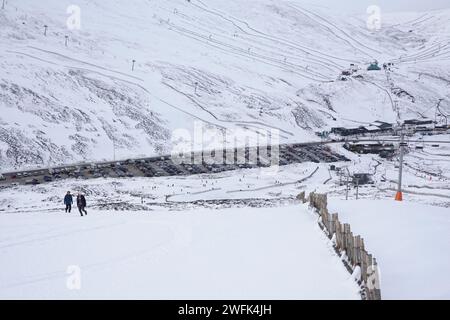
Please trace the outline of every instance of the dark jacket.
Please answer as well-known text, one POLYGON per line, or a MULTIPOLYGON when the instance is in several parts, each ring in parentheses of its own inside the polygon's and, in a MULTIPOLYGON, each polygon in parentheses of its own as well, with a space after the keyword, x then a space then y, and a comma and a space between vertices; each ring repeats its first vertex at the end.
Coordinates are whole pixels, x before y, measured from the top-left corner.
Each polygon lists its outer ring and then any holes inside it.
POLYGON ((72 195, 67 194, 64 198, 64 204, 68 205, 71 204, 69 205, 73 204, 73 199, 72 195))
POLYGON ((86 200, 84 196, 85 195, 80 195, 82 196, 77 196, 77 206, 80 207, 86 207, 86 200))

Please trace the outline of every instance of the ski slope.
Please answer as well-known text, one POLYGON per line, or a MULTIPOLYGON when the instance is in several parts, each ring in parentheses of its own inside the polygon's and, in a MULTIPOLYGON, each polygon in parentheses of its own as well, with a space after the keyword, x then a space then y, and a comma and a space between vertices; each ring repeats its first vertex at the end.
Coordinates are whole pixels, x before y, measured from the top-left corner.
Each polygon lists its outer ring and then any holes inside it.
POLYGON ((66 214, 59 212, 49 213, 45 211, 23 214, 0 214, 0 258, 2 269, 0 276, 0 298, 5 299, 255 299, 360 299, 358 286, 348 273, 317 225, 315 217, 307 210, 306 206, 292 205, 278 208, 233 209, 186 211, 173 212, 169 214, 165 211, 134 212, 113 212, 89 210, 88 216, 81 218, 76 213, 66 214), (67 283, 72 284, 73 265, 80 269, 80 290, 68 290, 67 283))
POLYGON ((9 169, 83 161, 120 159, 169 153, 175 142, 171 140, 174 130, 183 129, 192 133, 195 121, 216 129, 279 130, 281 142, 302 142, 316 139, 314 132, 326 130, 333 126, 364 124, 377 120, 393 121, 424 116, 433 118, 438 99, 444 98, 441 108, 445 114, 449 112, 448 94, 450 53, 448 44, 450 10, 385 15, 383 28, 376 33, 366 28, 366 17, 346 16, 295 1, 250 0, 244 1, 154 0, 112 1, 82 0, 77 3, 81 10, 81 30, 69 30, 66 25, 68 7, 73 2, 66 0, 10 1, 0 13, 0 109, 0 164, 4 170, 9 169), (366 67, 375 59, 383 62, 396 62, 391 72, 367 72, 366 67), (345 81, 339 81, 342 71, 349 69, 351 63, 359 70, 345 81), (44 37, 44 25, 49 27, 44 37), (64 36, 69 36, 66 48, 64 36))
MULTIPOLYGON (((345 185, 339 185, 340 177, 325 164, 307 163, 284 166, 272 171, 261 169, 243 169, 231 172, 175 177, 74 180, 60 180, 36 186, 0 186, 0 260, 5 267, 0 289, 0 297, 93 298, 99 297, 116 298, 173 297, 163 289, 156 293, 146 287, 154 288, 141 275, 154 279, 144 271, 153 257, 161 257, 160 247, 150 250, 150 244, 161 243, 166 250, 154 270, 161 270, 166 262, 171 273, 181 252, 191 255, 189 259, 209 257, 224 281, 234 283, 230 273, 214 264, 227 257, 240 282, 246 273, 253 274, 256 269, 268 277, 270 286, 261 288, 254 277, 234 291, 224 283, 223 296, 204 284, 190 294, 179 294, 178 298, 218 297, 249 298, 348 298, 349 291, 343 287, 334 291, 322 290, 320 280, 313 278, 321 286, 310 289, 310 282, 303 280, 303 268, 320 270, 319 278, 324 280, 322 268, 335 268, 341 264, 317 228, 314 215, 295 199, 300 192, 325 192, 329 194, 331 212, 337 212, 343 222, 351 223, 353 231, 364 238, 366 247, 377 259, 381 273, 382 299, 447 299, 449 290, 446 272, 450 258, 447 231, 450 227, 447 211, 450 206, 448 146, 442 143, 438 149, 426 142, 429 138, 424 139, 422 150, 411 149, 405 157, 404 184, 404 203, 394 203, 398 171, 391 162, 372 155, 344 154, 352 161, 335 164, 351 173, 368 172, 373 174, 374 185, 359 186, 359 198, 356 202, 356 189, 351 188, 347 202, 345 185), (87 276, 92 284, 88 292, 65 292, 66 267, 78 263, 87 268, 87 276), (67 190, 84 193, 87 197, 89 216, 81 218, 76 211, 69 215, 63 213, 62 198, 67 190), (233 259, 231 251, 243 256, 240 247, 248 249, 250 257, 260 264, 239 264, 241 259, 233 259), (219 247, 224 254, 220 256, 189 240, 195 235, 207 246, 219 247), (114 278, 119 289, 131 294, 124 297, 104 277, 114 278), (170 238, 167 230, 172 228, 180 240, 170 238), (300 289, 296 291, 288 284, 291 280, 300 289), (315 259, 325 250, 329 255, 315 259), (292 270, 280 261, 292 264, 292 270), (98 286, 105 285, 108 290, 103 291, 98 286), (35 259, 35 253, 46 259, 35 259), (112 273, 121 271, 117 279, 112 273), (240 271, 235 264, 242 266, 240 271)), ((179 286, 161 275, 171 286, 172 292, 187 292, 188 284, 182 282, 179 286)), ((330 270, 333 286, 341 281, 341 273, 330 270)), ((200 277, 188 264, 187 273, 200 277)), ((211 270, 200 269, 204 275, 212 277, 211 270)), ((308 279, 316 273, 307 271, 308 279)))
POLYGON ((438 299, 445 300, 450 298, 450 277, 448 273, 450 266, 450 257, 449 253, 450 243, 448 232, 450 225, 450 219, 447 208, 438 208, 427 205, 406 202, 400 203, 392 201, 380 200, 341 201, 331 198, 330 205, 331 210, 338 212, 345 223, 351 223, 354 232, 364 235, 366 243, 370 247, 380 264, 380 275, 382 286, 383 299, 426 299, 430 300, 438 299))

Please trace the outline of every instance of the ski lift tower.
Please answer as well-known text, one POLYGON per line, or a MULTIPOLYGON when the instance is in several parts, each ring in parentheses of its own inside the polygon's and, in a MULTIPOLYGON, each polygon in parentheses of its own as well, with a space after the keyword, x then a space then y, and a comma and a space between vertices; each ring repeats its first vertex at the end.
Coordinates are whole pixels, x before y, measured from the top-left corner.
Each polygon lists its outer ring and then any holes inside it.
POLYGON ((395 200, 398 201, 403 201, 402 183, 403 163, 404 151, 404 147, 408 144, 404 142, 404 138, 405 134, 404 126, 402 126, 401 131, 401 138, 399 148, 400 155, 399 156, 399 171, 398 186, 396 195, 395 200))

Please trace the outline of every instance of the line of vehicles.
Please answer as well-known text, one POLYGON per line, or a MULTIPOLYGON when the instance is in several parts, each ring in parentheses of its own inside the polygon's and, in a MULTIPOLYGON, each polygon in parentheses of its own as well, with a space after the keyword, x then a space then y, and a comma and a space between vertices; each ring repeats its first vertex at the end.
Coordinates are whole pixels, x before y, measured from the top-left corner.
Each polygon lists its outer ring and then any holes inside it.
MULTIPOLYGON (((234 161, 228 162, 227 157, 227 150, 221 150, 217 153, 219 160, 223 151, 223 161, 208 161, 212 159, 200 153, 200 161, 193 162, 189 160, 184 163, 175 162, 172 156, 167 156, 98 163, 83 163, 75 165, 8 173, 3 174, 0 183, 36 185, 41 183, 70 178, 77 179, 106 178, 147 177, 153 177, 215 173, 240 169, 246 169, 270 166, 272 161, 271 155, 272 147, 252 148, 239 149, 234 149, 234 161)), ((348 161, 345 157, 334 152, 327 146, 320 145, 308 145, 296 144, 292 145, 280 145, 276 164, 283 166, 289 164, 305 162, 326 163, 342 161, 348 161)), ((192 153, 190 159, 198 158, 198 154, 192 153)))

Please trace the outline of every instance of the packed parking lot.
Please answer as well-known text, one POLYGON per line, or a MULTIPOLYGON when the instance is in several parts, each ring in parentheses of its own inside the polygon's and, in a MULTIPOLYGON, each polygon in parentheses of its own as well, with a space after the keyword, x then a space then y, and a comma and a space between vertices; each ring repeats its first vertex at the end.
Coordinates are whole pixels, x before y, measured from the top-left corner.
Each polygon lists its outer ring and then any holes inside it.
POLYGON ((348 160, 343 156, 338 154, 322 144, 294 144, 292 145, 280 145, 276 153, 271 147, 260 148, 251 148, 215 151, 200 153, 190 153, 188 157, 184 155, 176 160, 171 156, 167 156, 98 163, 82 163, 74 165, 32 170, 6 173, 2 173, 0 184, 6 185, 17 184, 35 185, 56 180, 72 178, 79 179, 111 178, 144 177, 178 176, 221 172, 247 168, 268 167, 272 165, 286 165, 305 162, 328 163, 348 160), (220 156, 221 151, 224 157, 220 156))

